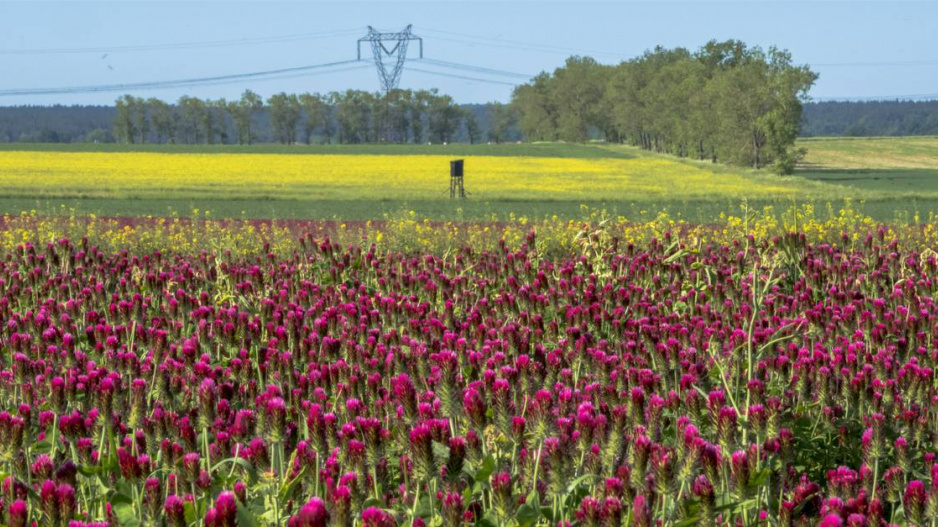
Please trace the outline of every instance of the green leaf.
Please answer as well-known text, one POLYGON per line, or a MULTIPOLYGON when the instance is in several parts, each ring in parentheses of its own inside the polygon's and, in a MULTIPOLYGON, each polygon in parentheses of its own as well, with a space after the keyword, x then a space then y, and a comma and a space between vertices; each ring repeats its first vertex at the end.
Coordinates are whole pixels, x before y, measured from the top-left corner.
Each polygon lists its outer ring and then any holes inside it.
POLYGON ((475 481, 482 483, 487 482, 496 468, 496 464, 493 456, 490 454, 484 458, 479 469, 475 472, 474 477, 475 481))
POLYGON ((238 502, 237 509, 237 522, 240 527, 257 527, 258 525, 257 521, 254 514, 246 507, 239 503, 238 502))
POLYGON ((532 504, 539 507, 540 505, 540 500, 539 495, 536 489, 530 492, 526 497, 525 504, 532 504))
POLYGON ((230 463, 236 464, 246 470, 249 475, 250 482, 256 481, 256 471, 253 465, 243 458, 237 457, 230 457, 219 462, 211 469, 213 473, 219 470, 223 466, 230 463))
POLYGON ((92 478, 93 486, 98 494, 103 495, 107 495, 113 489, 107 485, 103 478, 98 476, 92 478))
POLYGON ((198 521, 197 514, 195 507, 193 503, 189 501, 184 501, 184 517, 188 525, 198 521))
POLYGON ((52 450, 52 446, 49 440, 43 440, 30 447, 30 454, 48 454, 52 450))
POLYGON ((755 474, 750 477, 749 486, 754 488, 763 485, 767 482, 771 475, 771 471, 767 468, 766 468, 755 474))
POLYGON ((108 501, 113 505, 122 504, 133 504, 133 499, 122 492, 118 491, 111 496, 108 501))
POLYGON ((473 497, 476 496, 483 497, 484 491, 481 486, 478 482, 473 482, 472 486, 468 485, 463 489, 462 495, 465 503, 470 503, 474 501, 473 497))
POLYGON ((108 469, 104 467, 100 466, 89 466, 83 465, 78 468, 79 473, 85 476, 89 477, 95 475, 104 473, 108 471, 108 469))
MULTIPOLYGON (((667 264, 671 263, 684 256, 685 254, 685 250, 680 250, 670 255, 664 259, 662 263, 667 264)), ((674 242, 669 250, 675 246, 679 242, 674 242)))
POLYGON ((434 455, 438 458, 445 459, 449 457, 450 450, 449 447, 437 442, 432 442, 432 448, 434 455))
POLYGON ((127 480, 121 479, 116 482, 115 488, 116 492, 115 496, 121 496, 126 497, 129 501, 133 500, 130 497, 134 495, 133 489, 130 483, 127 480))
POLYGON ((489 510, 480 518, 474 523, 475 527, 497 527, 498 522, 493 510, 489 510))
POLYGON ((674 524, 674 527, 688 527, 699 524, 700 519, 695 515, 680 521, 674 524))
POLYGON ((112 510, 119 523, 123 527, 127 527, 139 525, 139 520, 135 513, 132 503, 128 502, 115 503, 111 501, 112 510))
POLYGON ((569 493, 576 489, 580 484, 593 480, 596 476, 592 474, 585 474, 569 482, 567 488, 566 493, 569 493))
POLYGON ((539 507, 534 507, 527 503, 518 508, 516 515, 516 519, 521 527, 528 527, 532 525, 540 518, 541 514, 539 507))
POLYGON ((291 497, 297 486, 301 480, 305 473, 308 466, 304 466, 294 479, 284 484, 280 490, 279 494, 279 498, 281 502, 283 502, 291 497))

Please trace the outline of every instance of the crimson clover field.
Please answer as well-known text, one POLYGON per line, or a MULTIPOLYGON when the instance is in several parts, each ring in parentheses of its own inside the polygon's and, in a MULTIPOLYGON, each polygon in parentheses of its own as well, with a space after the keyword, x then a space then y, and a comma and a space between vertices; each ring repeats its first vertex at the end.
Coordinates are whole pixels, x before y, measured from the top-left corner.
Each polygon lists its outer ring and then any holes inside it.
POLYGON ((33 213, 4 216, 0 236, 0 503, 4 523, 13 526, 125 526, 454 527, 767 525, 934 525, 938 519, 938 304, 938 227, 931 217, 883 224, 847 205, 824 214, 811 206, 751 209, 696 225, 664 215, 638 222, 596 211, 579 220, 509 218, 496 221, 441 221, 408 214, 372 222, 273 221, 191 218, 111 218, 33 213))

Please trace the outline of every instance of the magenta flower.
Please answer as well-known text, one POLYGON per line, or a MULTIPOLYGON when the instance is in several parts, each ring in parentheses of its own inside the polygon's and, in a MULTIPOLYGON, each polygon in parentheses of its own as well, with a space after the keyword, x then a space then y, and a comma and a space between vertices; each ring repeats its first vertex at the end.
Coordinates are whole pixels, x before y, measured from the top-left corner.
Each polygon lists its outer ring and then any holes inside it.
POLYGON ((178 495, 169 495, 166 499, 164 505, 164 509, 168 523, 173 527, 184 527, 188 524, 185 519, 184 506, 183 500, 178 495))
POLYGON ((926 487, 922 481, 918 480, 912 480, 907 484, 903 500, 904 507, 908 518, 913 525, 923 525, 925 511, 929 497, 926 487))
POLYGON ((842 519, 839 515, 834 514, 826 515, 818 525, 820 527, 843 527, 844 523, 842 519))
POLYGON ((585 496, 582 500, 578 510, 576 512, 576 518, 581 524, 591 527, 597 527, 601 524, 603 517, 603 503, 599 500, 591 496, 585 496))
POLYGON ((362 527, 396 527, 397 523, 393 516, 383 510, 376 507, 369 507, 362 512, 362 527))
POLYGON ((22 500, 16 500, 10 505, 8 513, 9 527, 27 527, 29 520, 29 510, 26 502, 22 500))
POLYGON ((634 527, 651 527, 652 523, 651 510, 646 497, 642 494, 639 494, 634 497, 632 508, 633 522, 634 527))
POLYGON ((59 520, 58 486, 52 480, 47 480, 40 486, 40 500, 42 505, 43 517, 51 521, 54 526, 59 520))
POLYGON ((200 455, 195 452, 185 453, 182 459, 182 475, 184 480, 188 483, 195 482, 198 478, 201 465, 200 455))
POLYGON ((480 430, 485 427, 486 417, 486 406, 483 398, 479 391, 473 388, 469 388, 464 392, 463 401, 463 409, 473 427, 480 430))
POLYGON ((425 424, 419 424, 410 431, 409 437, 411 457, 417 471, 422 477, 431 477, 436 471, 432 447, 433 435, 433 429, 425 424))
POLYGON ((32 477, 38 480, 48 479, 52 477, 53 472, 55 468, 52 460, 47 454, 41 454, 36 459, 31 468, 32 477))
POLYGON ((213 379, 207 378, 202 381, 198 389, 199 411, 199 418, 200 426, 204 429, 209 428, 214 421, 215 415, 217 392, 217 386, 213 379))
POLYGON ((77 502, 75 490, 71 485, 62 483, 58 485, 56 498, 58 503, 58 509, 59 517, 64 521, 68 521, 76 515, 77 509, 77 502))
POLYGON ((162 497, 162 484, 160 479, 155 477, 150 477, 146 479, 144 486, 144 501, 146 504, 150 517, 160 517, 160 508, 163 504, 162 497))
POLYGON ((265 413, 264 422, 266 429, 268 440, 275 443, 282 441, 285 437, 286 431, 287 413, 287 409, 283 399, 279 397, 274 397, 267 401, 265 408, 265 413))
POLYGON ((734 485, 737 493, 744 496, 749 484, 750 472, 748 456, 745 451, 740 450, 733 453, 731 457, 731 473, 733 477, 734 485))
POLYGON ((464 502, 461 494, 454 492, 444 494, 442 501, 442 515, 445 527, 457 527, 461 525, 464 511, 464 502))
POLYGON ((312 497, 300 510, 297 514, 291 517, 288 522, 288 527, 327 527, 330 517, 330 515, 323 500, 317 497, 312 497))
POLYGON ((237 527, 238 523, 237 518, 237 502, 233 493, 229 491, 224 491, 218 497, 215 502, 215 506, 208 509, 205 518, 205 523, 206 527, 237 527))

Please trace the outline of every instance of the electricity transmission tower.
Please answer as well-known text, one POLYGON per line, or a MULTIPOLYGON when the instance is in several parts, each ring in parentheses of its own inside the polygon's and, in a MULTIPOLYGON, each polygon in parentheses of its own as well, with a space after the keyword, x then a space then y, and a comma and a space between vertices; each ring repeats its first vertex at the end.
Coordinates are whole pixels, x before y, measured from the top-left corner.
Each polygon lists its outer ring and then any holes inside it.
POLYGON ((419 44, 419 57, 423 59, 423 39, 412 33, 412 25, 408 25, 403 31, 395 32, 381 32, 368 25, 368 34, 358 40, 358 60, 361 60, 361 46, 364 41, 370 43, 374 60, 382 87, 387 95, 398 87, 407 53, 409 42, 416 40, 419 44))

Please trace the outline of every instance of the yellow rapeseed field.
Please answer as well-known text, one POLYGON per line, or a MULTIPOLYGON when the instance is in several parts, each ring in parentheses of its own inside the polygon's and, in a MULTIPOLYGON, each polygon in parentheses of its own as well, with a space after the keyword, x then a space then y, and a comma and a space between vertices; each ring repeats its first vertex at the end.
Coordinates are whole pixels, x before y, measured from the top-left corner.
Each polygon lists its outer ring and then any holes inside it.
MULTIPOLYGON (((356 199, 432 199, 444 197, 448 191, 449 157, 437 155, 348 155, 200 154, 4 151, 0 153, 0 195, 49 198, 215 198, 331 200, 356 199)), ((473 199, 584 200, 640 200, 648 198, 750 198, 807 196, 803 181, 727 172, 716 173, 702 166, 653 157, 591 159, 470 156, 466 158, 466 187, 473 199)))

